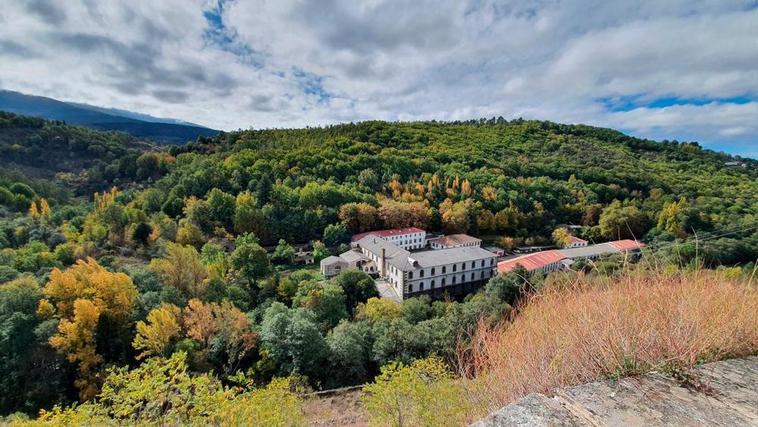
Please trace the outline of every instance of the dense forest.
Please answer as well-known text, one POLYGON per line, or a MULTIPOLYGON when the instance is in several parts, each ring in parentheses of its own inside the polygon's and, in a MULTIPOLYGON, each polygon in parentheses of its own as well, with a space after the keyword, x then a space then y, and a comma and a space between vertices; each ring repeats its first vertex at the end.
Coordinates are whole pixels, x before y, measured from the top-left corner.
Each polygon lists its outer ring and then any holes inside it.
MULTIPOLYGON (((326 281, 315 266, 297 265, 296 246, 307 245, 317 260, 344 249, 352 232, 417 225, 433 232, 467 232, 510 250, 519 245, 550 244, 558 225, 576 225, 578 235, 596 243, 625 237, 646 241, 653 257, 683 266, 699 263, 711 268, 725 267, 749 272, 758 256, 758 161, 705 150, 695 143, 642 141, 608 129, 534 121, 491 119, 466 122, 358 123, 320 128, 236 131, 161 150, 121 133, 97 131, 0 112, 0 389, 15 391, 0 395, 0 415, 18 412, 34 415, 40 410, 130 390, 130 381, 153 374, 162 358, 229 391, 243 384, 276 384, 281 377, 316 390, 363 383, 377 375, 381 367, 393 361, 409 362, 432 354, 452 359, 458 342, 480 319, 493 324, 507 315, 525 291, 551 280, 540 276, 523 280, 524 272, 492 279, 483 290, 460 301, 413 298, 400 304, 379 298, 372 279, 361 272, 347 272, 326 281)), ((621 261, 612 259, 588 269, 588 274, 611 274, 621 261)))

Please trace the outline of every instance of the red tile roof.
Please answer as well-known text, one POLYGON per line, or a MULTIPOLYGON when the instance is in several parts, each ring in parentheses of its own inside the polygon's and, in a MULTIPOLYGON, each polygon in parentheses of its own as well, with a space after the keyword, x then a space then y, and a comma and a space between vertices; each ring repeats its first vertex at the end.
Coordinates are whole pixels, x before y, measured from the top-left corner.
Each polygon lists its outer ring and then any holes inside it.
POLYGON ((408 227, 410 228, 394 229, 380 230, 372 231, 356 234, 352 236, 351 241, 355 242, 369 235, 373 235, 382 238, 394 235, 403 235, 423 232, 425 231, 421 229, 416 227, 408 227))
POLYGON ((471 243, 481 242, 481 239, 476 238, 465 234, 454 234, 441 237, 435 242, 444 246, 450 246, 461 245, 471 243))
POLYGON ((569 236, 571 243, 588 243, 586 240, 579 238, 575 236, 571 235, 572 236, 569 236))
POLYGON ((523 266, 527 271, 531 271, 539 269, 556 262, 559 262, 566 257, 558 250, 548 250, 525 255, 515 258, 499 262, 498 265, 498 272, 502 273, 506 273, 511 271, 519 265, 523 266))
POLYGON ((628 239, 616 241, 607 242, 616 249, 622 252, 626 251, 635 250, 642 248, 646 246, 644 243, 628 239))

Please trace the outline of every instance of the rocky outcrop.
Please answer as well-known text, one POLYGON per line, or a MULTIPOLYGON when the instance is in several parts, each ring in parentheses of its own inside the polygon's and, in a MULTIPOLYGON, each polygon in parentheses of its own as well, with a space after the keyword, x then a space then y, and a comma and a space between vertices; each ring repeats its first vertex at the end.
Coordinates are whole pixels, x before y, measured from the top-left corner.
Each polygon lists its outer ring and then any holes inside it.
POLYGON ((601 381, 557 390, 553 396, 531 394, 473 424, 477 427, 514 426, 692 426, 700 425, 717 426, 758 426, 758 357, 745 358, 705 364, 675 377, 658 373, 625 378, 618 381, 601 381))

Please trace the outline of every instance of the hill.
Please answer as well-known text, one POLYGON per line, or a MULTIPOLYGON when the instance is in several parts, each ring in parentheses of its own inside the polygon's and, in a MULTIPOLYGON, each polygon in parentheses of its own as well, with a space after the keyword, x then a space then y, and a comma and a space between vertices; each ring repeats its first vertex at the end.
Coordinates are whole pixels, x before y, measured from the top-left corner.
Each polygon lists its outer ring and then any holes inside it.
POLYGON ((69 124, 85 126, 96 129, 110 131, 120 131, 129 133, 137 138, 146 139, 165 144, 180 144, 196 139, 201 136, 213 136, 219 131, 170 119, 161 119, 117 109, 109 109, 82 104, 68 103, 49 98, 29 95, 11 91, 0 90, 0 111, 5 111, 53 120, 63 121, 69 124))
MULTIPOLYGON (((45 417, 69 416, 72 424, 104 424, 115 414, 126 417, 114 422, 150 424, 157 419, 188 423, 215 412, 213 423, 238 424, 237 420, 269 425, 265 417, 298 414, 279 411, 281 398, 295 403, 291 390, 322 390, 370 383, 378 375, 409 378, 395 362, 430 368, 448 384, 444 366, 460 360, 458 351, 488 331, 510 331, 503 323, 516 312, 549 315, 544 305, 525 312, 531 293, 553 288, 570 290, 585 277, 602 288, 635 268, 640 286, 602 299, 590 288, 574 300, 556 293, 554 316, 517 330, 532 331, 521 339, 489 341, 491 361, 498 354, 536 361, 530 354, 550 355, 542 347, 565 349, 568 337, 579 336, 564 373, 582 356, 587 366, 597 366, 598 357, 584 357, 585 342, 609 342, 583 333, 601 325, 615 325, 609 336, 625 326, 638 325, 638 349, 659 348, 646 345, 651 323, 675 312, 686 324, 657 323, 665 343, 693 343, 662 332, 692 331, 691 325, 731 343, 754 342, 754 297, 744 298, 758 253, 758 174, 755 162, 705 150, 694 143, 641 141, 612 130, 546 122, 498 119, 451 123, 426 122, 410 123, 365 122, 320 128, 238 131, 175 146, 148 148, 128 134, 99 131, 5 113, 0 118, 0 159, 21 172, 0 175, 0 387, 15 393, 0 394, 0 415, 21 411, 33 416, 42 408, 92 401, 45 417), (351 234, 369 230, 417 226, 434 233, 468 233, 510 251, 517 245, 553 244, 553 233, 563 224, 592 242, 634 237, 649 244, 636 265, 619 256, 572 264, 571 270, 550 274, 519 272, 496 276, 464 298, 434 301, 427 295, 397 301, 380 298, 374 279, 362 271, 347 271, 327 280, 317 268, 321 259, 347 250, 351 234), (691 287, 651 289, 679 270, 690 271, 696 282, 710 278, 699 293, 691 287), (733 321, 717 317, 741 306, 746 314, 733 321), (307 246, 315 262, 307 265, 294 246, 307 246), (645 304, 630 312, 614 295, 645 304), (80 198, 67 198, 49 184, 78 191, 80 198), (589 312, 594 323, 560 322, 589 312), (154 396, 167 396, 171 403, 153 401, 154 396), (567 333, 548 333, 563 326, 567 333)), ((719 341, 706 347, 693 342, 697 352, 676 352, 693 360, 718 350, 742 354, 743 348, 719 341)), ((434 401, 462 403, 461 395, 433 386, 434 401)), ((511 381, 533 383, 546 363, 511 381)), ((613 358, 598 374, 604 375, 626 360, 613 358)), ((379 395, 407 387, 373 388, 379 395)), ((657 360, 642 353, 637 360, 652 364, 657 360)))
MULTIPOLYGON (((172 153, 195 153, 194 161, 182 163, 155 186, 170 197, 180 189, 185 196, 203 197, 214 187, 233 194, 246 190, 256 191, 262 178, 275 181, 269 209, 262 212, 267 226, 255 232, 265 241, 275 243, 280 237, 292 242, 318 238, 328 224, 339 222, 338 211, 342 204, 360 202, 397 207, 389 202, 416 203, 430 210, 419 223, 433 230, 507 236, 522 242, 549 242, 552 230, 559 224, 584 225, 583 237, 592 241, 625 238, 671 241, 699 233, 712 236, 750 228, 750 235, 758 224, 758 161, 738 158, 706 150, 695 143, 657 142, 630 137, 610 129, 532 121, 509 121, 497 119, 454 123, 421 122, 413 123, 368 122, 306 129, 239 131, 173 149, 172 153), (659 221, 665 207, 672 219, 659 221)), ((717 251, 722 262, 729 263, 733 252, 746 254, 744 260, 754 256, 754 250, 741 247, 732 251, 717 251)), ((352 218, 347 231, 356 232, 357 218, 352 218)), ((389 222, 403 226, 403 220, 389 222)))

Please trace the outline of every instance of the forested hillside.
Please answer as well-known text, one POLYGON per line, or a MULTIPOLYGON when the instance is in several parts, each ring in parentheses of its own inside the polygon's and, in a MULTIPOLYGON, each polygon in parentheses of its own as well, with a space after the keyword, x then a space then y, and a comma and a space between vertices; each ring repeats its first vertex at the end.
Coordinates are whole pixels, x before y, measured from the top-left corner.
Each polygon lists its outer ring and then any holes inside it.
MULTIPOLYGON (((420 226, 432 232, 468 232, 509 249, 522 244, 549 244, 558 224, 577 225, 579 235, 596 242, 631 237, 647 242, 656 261, 677 267, 727 267, 729 275, 748 275, 758 255, 758 162, 707 151, 692 143, 645 141, 606 129, 531 121, 484 120, 461 123, 400 123, 370 122, 309 129, 240 131, 160 150, 122 134, 100 132, 4 113, 0 117, 0 333, 0 391, 0 414, 21 411, 34 416, 39 409, 97 398, 97 416, 117 418, 122 400, 151 401, 141 383, 152 377, 178 382, 177 393, 208 390, 198 401, 223 411, 219 402, 253 386, 273 385, 248 398, 278 405, 269 395, 287 398, 290 385, 318 389, 365 383, 375 377, 383 366, 396 360, 408 363, 435 353, 444 360, 454 360, 460 337, 467 337, 480 319, 485 327, 503 320, 524 293, 550 283, 552 277, 510 275, 492 279, 484 289, 460 302, 413 298, 400 304, 379 298, 372 279, 361 272, 347 272, 325 281, 315 265, 297 265, 294 244, 309 244, 316 261, 344 249, 351 233, 387 227, 420 226)), ((616 275, 624 260, 611 259, 585 269, 589 275, 616 275)), ((171 405, 147 404, 146 417, 172 410, 171 405)), ((211 410, 182 406, 190 417, 211 410)))
POLYGON ((183 123, 175 120, 161 119, 117 109, 108 109, 86 105, 59 101, 51 98, 29 95, 12 91, 0 90, 0 110, 30 116, 106 131, 125 132, 137 138, 165 144, 181 144, 195 139, 199 136, 209 136, 216 135, 218 131, 189 123, 183 123))

